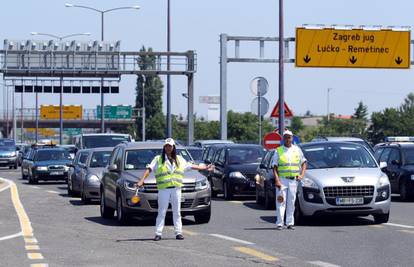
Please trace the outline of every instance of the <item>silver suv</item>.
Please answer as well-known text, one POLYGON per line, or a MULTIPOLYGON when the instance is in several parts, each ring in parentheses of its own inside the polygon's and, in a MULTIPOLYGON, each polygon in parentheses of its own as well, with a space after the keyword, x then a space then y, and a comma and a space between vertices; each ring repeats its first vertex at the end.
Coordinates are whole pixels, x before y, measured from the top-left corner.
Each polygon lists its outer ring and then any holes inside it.
POLYGON ((383 173, 373 157, 364 146, 348 142, 334 142, 327 141, 323 142, 308 143, 301 145, 302 150, 308 162, 308 169, 302 182, 298 188, 298 197, 296 213, 296 219, 300 221, 305 216, 310 216, 322 214, 346 214, 360 216, 364 216, 373 215, 375 223, 384 223, 388 221, 390 209, 390 183, 386 174, 383 173))
MULTIPOLYGON (((139 191, 139 195, 140 201, 135 204, 131 200, 137 190, 136 183, 143 174, 147 166, 155 156, 162 153, 163 142, 138 142, 134 143, 123 143, 116 146, 112 152, 107 168, 103 172, 100 190, 101 199, 100 208, 102 218, 112 218, 116 209, 117 219, 120 224, 124 224, 128 222, 131 217, 147 215, 156 216, 158 211, 158 193, 155 176, 152 172, 145 182, 144 189, 139 191)), ((185 173, 183 183, 181 205, 181 213, 182 217, 190 215, 194 216, 196 223, 208 223, 211 215, 211 191, 210 186, 206 178, 196 171, 190 171, 185 173)), ((184 147, 177 146, 177 153, 182 156, 188 161, 192 161, 191 156, 184 147)), ((170 206, 167 212, 171 213, 170 206)))

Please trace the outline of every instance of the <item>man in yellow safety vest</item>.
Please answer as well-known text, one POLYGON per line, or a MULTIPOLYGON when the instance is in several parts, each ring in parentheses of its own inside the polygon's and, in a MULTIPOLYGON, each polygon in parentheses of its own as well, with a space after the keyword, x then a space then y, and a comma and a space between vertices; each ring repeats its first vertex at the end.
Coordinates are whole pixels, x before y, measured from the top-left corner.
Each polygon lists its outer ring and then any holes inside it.
POLYGON ((284 143, 282 146, 278 147, 274 154, 273 161, 273 172, 275 177, 276 195, 276 210, 277 222, 276 220, 277 230, 283 230, 285 211, 286 209, 286 223, 287 229, 294 230, 294 216, 295 204, 298 181, 303 179, 306 169, 306 160, 300 148, 292 143, 293 139, 293 133, 286 129, 283 134, 283 139, 284 143))
POLYGON ((148 166, 143 176, 137 183, 138 187, 142 187, 144 185, 144 181, 148 176, 151 171, 154 171, 156 179, 158 192, 158 213, 156 221, 155 241, 160 241, 165 222, 165 218, 170 200, 171 198, 171 204, 173 215, 174 229, 177 240, 183 240, 184 238, 182 234, 182 224, 180 211, 181 201, 181 188, 183 185, 182 181, 184 177, 184 172, 190 169, 199 170, 213 170, 213 166, 204 164, 196 165, 186 161, 184 158, 177 154, 175 143, 172 138, 167 138, 164 144, 162 154, 156 156, 148 166))

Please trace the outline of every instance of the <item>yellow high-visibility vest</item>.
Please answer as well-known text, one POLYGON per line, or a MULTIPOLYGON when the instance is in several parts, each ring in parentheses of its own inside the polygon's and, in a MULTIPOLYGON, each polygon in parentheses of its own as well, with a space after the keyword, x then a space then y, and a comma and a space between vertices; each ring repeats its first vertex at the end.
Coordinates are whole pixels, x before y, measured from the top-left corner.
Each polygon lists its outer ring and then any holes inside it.
POLYGON ((168 159, 167 158, 163 164, 162 161, 162 157, 158 155, 158 161, 157 168, 155 171, 155 175, 158 189, 164 189, 170 187, 182 187, 182 181, 184 177, 185 160, 181 158, 182 157, 177 155, 177 159, 179 166, 176 166, 175 170, 171 173, 167 165, 167 161, 168 159))
POLYGON ((279 157, 278 160, 278 175, 284 177, 294 177, 299 176, 300 172, 300 163, 301 157, 300 153, 296 150, 294 150, 294 151, 291 158, 291 162, 289 162, 287 157, 285 153, 284 154, 283 146, 281 146, 277 148, 277 152, 279 157))

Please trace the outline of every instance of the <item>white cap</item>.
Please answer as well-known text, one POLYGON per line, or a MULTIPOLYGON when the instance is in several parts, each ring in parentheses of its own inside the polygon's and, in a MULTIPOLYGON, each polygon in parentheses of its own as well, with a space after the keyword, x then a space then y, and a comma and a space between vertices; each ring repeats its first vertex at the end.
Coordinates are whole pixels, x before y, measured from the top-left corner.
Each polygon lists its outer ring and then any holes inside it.
POLYGON ((293 134, 290 130, 286 130, 283 132, 283 136, 286 135, 294 136, 293 135, 293 134))
POLYGON ((168 139, 165 139, 164 146, 168 144, 168 145, 175 146, 175 142, 174 139, 170 138, 166 138, 168 139))

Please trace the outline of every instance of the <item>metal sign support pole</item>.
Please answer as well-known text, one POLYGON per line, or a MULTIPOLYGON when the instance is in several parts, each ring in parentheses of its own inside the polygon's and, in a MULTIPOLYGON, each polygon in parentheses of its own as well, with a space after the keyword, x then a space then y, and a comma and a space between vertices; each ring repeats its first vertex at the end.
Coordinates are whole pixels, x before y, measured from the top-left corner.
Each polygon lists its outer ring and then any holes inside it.
POLYGON ((226 141, 227 137, 227 34, 221 34, 220 37, 220 125, 221 139, 226 141))
POLYGON ((16 130, 17 130, 16 114, 15 109, 16 111, 15 104, 15 85, 13 80, 12 85, 13 83, 12 89, 13 87, 12 98, 12 109, 13 125, 13 139, 16 140, 17 136, 16 130))
POLYGON ((63 77, 64 76, 60 77, 60 94, 59 111, 59 123, 60 127, 59 136, 59 144, 62 145, 63 143, 63 108, 62 104, 63 92, 63 77))
POLYGON ((146 132, 146 127, 145 122, 146 118, 145 111, 146 113, 145 106, 145 88, 144 90, 145 84, 145 79, 146 79, 144 75, 142 75, 143 82, 142 83, 142 141, 145 141, 146 139, 145 130, 146 132))
POLYGON ((285 111, 284 104, 284 46, 283 42, 284 38, 283 25, 283 0, 279 0, 279 132, 282 136, 285 128, 284 121, 284 115, 285 111))
POLYGON ((21 113, 20 111, 21 119, 21 123, 20 127, 21 131, 21 135, 20 140, 22 144, 23 142, 23 130, 24 126, 23 123, 24 125, 23 109, 24 93, 24 85, 22 90, 21 97, 21 113))
POLYGON ((194 91, 193 87, 194 85, 194 75, 190 73, 187 77, 188 81, 188 113, 188 140, 187 139, 188 145, 189 145, 193 144, 194 140, 194 91))
POLYGON ((261 140, 262 133, 261 132, 262 125, 261 118, 261 89, 260 84, 259 82, 258 89, 258 113, 259 129, 259 136, 258 140, 259 140, 258 144, 261 145, 262 141, 261 140))
MULTIPOLYGON (((38 141, 38 130, 39 124, 38 107, 38 92, 36 92, 35 95, 35 122, 36 126, 35 131, 35 140, 37 144, 38 141)), ((38 81, 37 80, 37 76, 36 79, 36 87, 34 88, 37 88, 38 81)))

